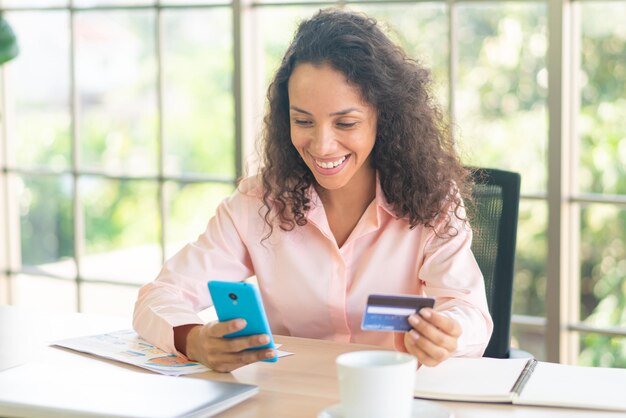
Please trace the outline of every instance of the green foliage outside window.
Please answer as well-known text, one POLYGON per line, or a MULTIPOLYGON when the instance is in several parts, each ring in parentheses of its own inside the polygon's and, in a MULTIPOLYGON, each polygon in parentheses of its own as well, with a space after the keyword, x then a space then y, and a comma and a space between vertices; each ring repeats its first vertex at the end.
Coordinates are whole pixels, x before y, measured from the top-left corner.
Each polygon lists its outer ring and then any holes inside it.
POLYGON ((19 54, 19 50, 16 38, 14 33, 11 27, 7 21, 0 15, 0 64, 3 64, 15 58, 19 54))
MULTIPOLYGON (((578 188, 582 192, 626 196, 626 32, 623 25, 623 17, 626 13, 626 3, 586 3, 581 6, 582 29, 581 52, 581 106, 579 115, 580 167, 578 188)), ((603 204, 584 205, 580 211, 580 257, 581 319, 595 326, 608 327, 626 325, 626 208, 603 204)), ((580 363, 588 365, 626 367, 626 338, 585 334, 580 337, 581 345, 580 363)))

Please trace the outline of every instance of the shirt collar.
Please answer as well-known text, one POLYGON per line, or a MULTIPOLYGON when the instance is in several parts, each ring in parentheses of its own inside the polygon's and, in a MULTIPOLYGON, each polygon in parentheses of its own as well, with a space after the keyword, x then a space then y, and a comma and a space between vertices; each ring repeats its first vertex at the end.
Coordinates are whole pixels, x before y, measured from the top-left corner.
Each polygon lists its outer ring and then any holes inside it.
MULTIPOLYGON (((376 192, 374 200, 375 210, 372 210, 371 204, 368 208, 359 223, 364 223, 376 229, 380 227, 382 221, 381 217, 385 212, 394 218, 398 218, 395 213, 392 206, 387 200, 382 189, 380 182, 379 174, 377 171, 376 176, 376 192)), ((330 229, 323 205, 319 196, 313 185, 311 185, 308 191, 311 202, 311 207, 307 214, 307 220, 312 223, 326 235, 332 237, 330 229)))
POLYGON ((382 209, 386 211, 390 215, 395 218, 398 218, 395 212, 393 207, 387 200, 381 185, 378 170, 376 176, 376 194, 375 199, 377 207, 382 209))

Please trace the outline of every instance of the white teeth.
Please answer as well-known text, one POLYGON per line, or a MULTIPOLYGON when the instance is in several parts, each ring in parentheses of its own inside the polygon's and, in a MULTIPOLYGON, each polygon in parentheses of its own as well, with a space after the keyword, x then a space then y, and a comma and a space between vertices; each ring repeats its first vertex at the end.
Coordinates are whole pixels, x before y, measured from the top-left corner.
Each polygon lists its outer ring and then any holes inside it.
POLYGON ((347 157, 343 155, 340 159, 333 162, 324 162, 316 160, 315 161, 317 165, 323 168, 329 169, 337 167, 339 165, 344 162, 347 157))

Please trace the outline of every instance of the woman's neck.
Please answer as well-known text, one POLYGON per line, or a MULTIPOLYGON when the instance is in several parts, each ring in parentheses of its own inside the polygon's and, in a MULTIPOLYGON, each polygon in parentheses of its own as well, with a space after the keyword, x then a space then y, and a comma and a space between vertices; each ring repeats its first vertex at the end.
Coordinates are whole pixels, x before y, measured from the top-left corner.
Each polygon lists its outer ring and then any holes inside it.
POLYGON ((323 189, 317 185, 318 193, 323 204, 329 226, 339 248, 343 246, 357 225, 370 204, 374 200, 376 192, 376 174, 374 170, 367 170, 366 174, 358 177, 353 177, 348 184, 340 189, 334 190, 323 189))
POLYGON ((376 196, 376 172, 373 168, 366 170, 362 170, 350 180, 350 182, 340 189, 332 190, 325 189, 316 184, 316 190, 323 204, 326 209, 330 208, 346 210, 348 208, 360 210, 361 215, 376 196))

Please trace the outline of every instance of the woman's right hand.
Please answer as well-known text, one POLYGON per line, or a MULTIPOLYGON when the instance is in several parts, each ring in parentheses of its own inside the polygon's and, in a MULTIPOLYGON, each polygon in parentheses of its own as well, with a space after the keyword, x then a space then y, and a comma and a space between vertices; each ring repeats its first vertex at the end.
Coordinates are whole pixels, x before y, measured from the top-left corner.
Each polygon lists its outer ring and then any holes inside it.
POLYGON ((224 338, 224 336, 242 329, 246 327, 246 321, 242 319, 235 319, 229 321, 208 323, 204 325, 195 325, 176 327, 174 331, 177 349, 185 354, 191 360, 202 363, 214 371, 221 372, 229 372, 248 364, 274 357, 275 353, 273 349, 266 349, 243 351, 249 348, 264 345, 269 342, 269 335, 260 334, 242 337, 224 338))

